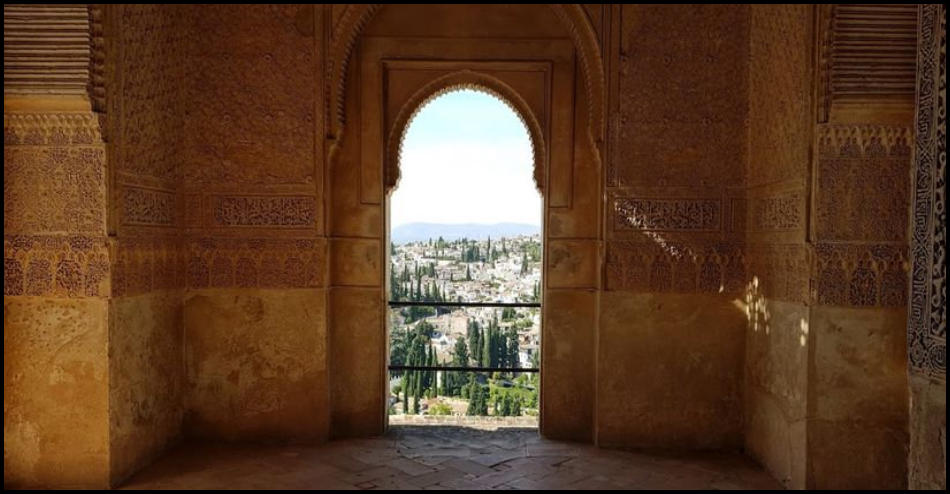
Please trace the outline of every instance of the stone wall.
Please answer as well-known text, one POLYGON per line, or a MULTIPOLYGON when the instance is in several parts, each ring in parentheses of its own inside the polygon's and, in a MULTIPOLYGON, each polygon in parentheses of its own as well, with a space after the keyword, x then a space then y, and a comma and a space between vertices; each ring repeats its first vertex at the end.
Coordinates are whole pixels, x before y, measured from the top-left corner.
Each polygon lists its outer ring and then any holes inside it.
POLYGON ((186 436, 230 440, 271 440, 322 441, 328 437, 328 362, 326 320, 326 250, 323 194, 323 97, 322 70, 324 30, 323 6, 181 6, 183 38, 181 64, 188 68, 181 81, 181 141, 177 144, 181 177, 178 196, 183 206, 182 224, 184 269, 185 430, 186 436))
POLYGON ((812 98, 813 7, 784 5, 751 7, 749 82, 749 158, 747 166, 747 185, 742 202, 747 257, 749 266, 745 296, 742 301, 747 321, 745 346, 744 401, 744 441, 746 450, 766 467, 775 478, 791 488, 803 488, 805 484, 809 334, 810 315, 808 308, 810 260, 811 252, 807 244, 807 212, 810 161, 814 126, 812 98))
POLYGON ((946 8, 938 5, 922 5, 920 9, 918 32, 916 142, 912 174, 913 194, 910 256, 912 261, 910 297, 908 316, 908 358, 910 373, 910 400, 908 474, 908 488, 946 490, 946 185, 946 8))
MULTIPOLYGON (((481 70, 522 74, 507 79, 537 119, 549 146, 538 184, 546 191, 541 431, 551 437, 650 449, 745 449, 789 488, 945 487, 945 241, 943 209, 945 90, 945 15, 932 6, 922 9, 918 111, 915 137, 912 71, 917 8, 849 6, 376 6, 326 6, 179 6, 39 7, 39 14, 64 17, 39 50, 16 52, 29 36, 5 42, 4 176, 4 482, 11 487, 102 487, 116 484, 182 438, 304 442, 381 433, 385 427, 385 233, 389 163, 382 154, 392 118, 442 59, 541 64, 542 79, 523 65, 481 70), (851 76, 876 64, 878 17, 896 34, 893 78, 851 76), (430 59, 431 64, 384 79, 382 60, 430 59)), ((5 30, 31 32, 32 7, 5 6, 5 30)))
POLYGON ((171 6, 108 6, 102 14, 105 32, 105 48, 109 55, 105 64, 106 93, 104 113, 110 166, 110 193, 109 228, 113 238, 113 279, 110 307, 109 360, 111 481, 114 486, 161 454, 181 438, 183 377, 182 290, 183 286, 180 207, 176 195, 180 180, 181 99, 180 80, 185 71, 181 64, 181 11, 171 6))
POLYGON ((325 296, 326 244, 323 238, 321 107, 322 8, 249 6, 243 7, 116 6, 106 9, 109 148, 112 163, 111 228, 116 238, 112 308, 112 438, 114 451, 113 478, 117 482, 183 436, 233 440, 286 439, 317 442, 327 437, 327 392, 325 296))
POLYGON ((819 9, 818 104, 810 225, 813 250, 811 317, 809 327, 808 453, 807 488, 902 488, 906 486, 907 413, 906 336, 908 216, 909 207, 914 75, 916 6, 897 7, 836 5, 819 9), (876 71, 858 82, 848 74, 875 66, 891 69, 890 77, 878 77, 876 71), (880 57, 881 29, 891 33, 888 58, 880 57))
POLYGON ((814 232, 814 296, 809 327, 810 360, 809 366, 808 486, 824 488, 902 487, 906 485, 907 406, 906 345, 906 259, 911 131, 909 127, 858 124, 819 124, 813 216, 814 232), (851 226, 832 224, 848 217, 851 226))
POLYGON ((46 6, 4 5, 4 55, 4 487, 93 488, 109 485, 109 372, 108 363, 109 301, 111 271, 110 250, 106 237, 106 153, 96 116, 85 93, 90 56, 89 17, 85 6, 46 6), (55 15, 61 23, 42 23, 43 15, 55 15), (59 75, 59 83, 52 83, 49 74, 59 75))
POLYGON ((652 448, 705 449, 739 449, 742 444, 742 370, 745 316, 735 302, 743 297, 748 269, 742 250, 741 201, 747 151, 749 8, 744 6, 620 6, 611 9, 615 34, 610 58, 609 137, 607 143, 605 223, 606 257, 604 291, 601 297, 597 361, 596 438, 598 445, 652 448))
POLYGON ((746 348, 745 447, 789 487, 832 488, 903 487, 907 382, 904 373, 902 318, 906 304, 907 217, 911 130, 908 125, 907 73, 908 33, 913 31, 913 9, 840 6, 818 8, 776 6, 752 8, 750 79, 750 155, 745 203, 747 252, 750 264, 749 331, 746 348), (888 45, 895 50, 889 60, 876 60, 879 25, 872 20, 887 16, 887 28, 903 35, 888 45), (849 73, 875 63, 897 63, 892 79, 869 76, 857 83, 849 73))

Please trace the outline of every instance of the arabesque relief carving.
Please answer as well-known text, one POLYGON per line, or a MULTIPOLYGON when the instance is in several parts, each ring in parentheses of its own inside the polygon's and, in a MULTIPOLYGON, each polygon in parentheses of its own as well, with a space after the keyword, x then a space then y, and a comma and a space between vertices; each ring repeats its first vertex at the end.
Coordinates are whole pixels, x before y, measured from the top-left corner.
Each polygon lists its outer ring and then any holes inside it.
MULTIPOLYGON (((333 22, 325 65, 326 87, 326 110, 328 129, 327 133, 337 145, 341 141, 345 127, 344 99, 347 68, 359 36, 363 29, 383 6, 379 4, 353 4, 331 9, 331 17, 333 22)), ((600 145, 605 137, 606 125, 606 85, 601 46, 588 17, 580 5, 572 4, 552 4, 551 8, 556 17, 564 24, 576 49, 584 79, 587 96, 587 112, 589 123, 586 127, 586 133, 593 148, 597 150, 594 156, 599 166, 603 162, 600 152, 600 145)), ((331 156, 335 154, 336 146, 331 148, 331 156)))
POLYGON ((112 282, 112 293, 113 297, 131 296, 159 290, 179 289, 183 287, 183 272, 184 260, 182 242, 174 238, 146 237, 144 238, 125 238, 118 240, 116 244, 112 282))
POLYGON ((816 230, 819 241, 906 241, 909 177, 907 171, 911 153, 912 130, 908 127, 884 126, 820 125, 819 129, 818 148, 816 230))
POLYGON ((112 7, 116 25, 117 70, 107 78, 109 119, 115 131, 116 211, 120 227, 113 295, 125 296, 165 289, 193 287, 306 287, 322 279, 324 267, 312 258, 326 254, 307 251, 315 240, 271 239, 266 236, 314 235, 321 212, 313 182, 322 178, 320 148, 315 141, 321 134, 319 73, 323 55, 314 6, 268 6, 263 9, 251 6, 122 6, 112 7), (229 51, 250 33, 266 42, 242 44, 238 54, 229 51), (230 184, 224 191, 208 185, 230 184), (188 74, 184 66, 198 67, 188 74), (268 229, 267 235, 251 232, 268 229))
POLYGON ((649 231, 719 231, 722 226, 722 205, 719 199, 679 199, 627 198, 614 199, 614 229, 620 231, 626 230, 649 231))
POLYGON ((638 292, 715 293, 737 294, 743 290, 748 269, 741 244, 724 242, 716 243, 670 243, 663 245, 652 242, 626 241, 610 241, 607 246, 607 289, 638 292))
POLYGON ((325 241, 312 239, 226 238, 204 238, 200 237, 187 240, 187 287, 195 289, 212 287, 217 288, 246 287, 273 288, 308 288, 324 286, 327 267, 325 241))
POLYGON ((100 145, 98 122, 95 117, 87 113, 78 112, 74 113, 4 113, 4 146, 11 146, 23 145, 38 146, 100 145))
POLYGON ((213 223, 217 226, 281 227, 313 227, 315 223, 316 203, 315 198, 311 196, 212 196, 213 223))
POLYGON ((109 292, 110 255, 104 238, 94 236, 74 235, 67 236, 51 235, 4 235, 4 295, 10 296, 19 295, 69 297, 107 297, 109 292))
POLYGON ((747 35, 748 17, 742 9, 720 5, 650 7, 625 4, 622 9, 616 102, 612 112, 611 158, 607 165, 607 186, 629 186, 649 183, 672 186, 693 185, 738 185, 743 179, 743 167, 735 165, 742 162, 747 130, 747 77, 736 77, 746 72, 748 45, 747 35), (664 17, 676 15, 681 22, 669 23, 664 17), (709 33, 703 40, 691 34, 696 31, 709 33))
POLYGON ((827 305, 859 307, 899 307, 906 304, 907 271, 907 248, 901 245, 881 244, 840 244, 820 243, 815 245, 816 278, 814 282, 816 303, 827 305))
POLYGON ((760 197, 754 196, 735 200, 734 207, 734 219, 738 222, 735 226, 736 231, 765 232, 797 230, 804 228, 805 218, 805 202, 804 191, 797 190, 760 197))
POLYGON ((913 169, 913 196, 911 246, 912 267, 908 316, 908 355, 911 372, 944 381, 946 377, 946 176, 946 13, 944 5, 921 5, 918 53, 918 80, 915 159, 913 169))
POLYGON ((811 250, 804 244, 767 243, 769 244, 747 244, 745 248, 749 264, 748 283, 755 283, 756 293, 770 299, 803 303, 807 303, 810 299, 810 291, 812 259, 811 250))
POLYGON ((175 223, 177 212, 176 196, 174 192, 126 186, 122 190, 122 223, 126 225, 171 226, 175 223))
POLYGON ((108 112, 110 144, 115 150, 110 155, 116 173, 128 174, 140 179, 156 180, 168 186, 179 178, 181 139, 182 135, 178 113, 186 85, 183 81, 184 65, 182 61, 182 20, 180 8, 157 5, 119 5, 110 7, 116 10, 117 32, 117 73, 109 75, 107 86, 115 89, 115 94, 107 95, 110 108, 108 112))
POLYGON ((762 5, 752 8, 751 19, 749 75, 749 155, 746 180, 749 186, 760 186, 798 180, 805 174, 809 166, 814 127, 811 109, 812 78, 810 48, 813 44, 812 19, 814 6, 806 5, 762 5))
POLYGON ((105 184, 105 150, 99 141, 98 123, 91 113, 32 114, 28 113, 4 113, 4 234, 21 233, 56 232, 85 233, 104 232, 105 184))
POLYGON ((319 112, 320 72, 322 41, 314 32, 314 9, 322 7, 307 5, 186 6, 194 29, 204 34, 200 41, 190 34, 183 62, 193 68, 181 100, 185 102, 183 127, 182 174, 188 187, 204 184, 314 184, 320 177, 316 162, 321 159, 316 141, 321 135, 319 112), (237 44, 240 50, 228 53, 237 44))

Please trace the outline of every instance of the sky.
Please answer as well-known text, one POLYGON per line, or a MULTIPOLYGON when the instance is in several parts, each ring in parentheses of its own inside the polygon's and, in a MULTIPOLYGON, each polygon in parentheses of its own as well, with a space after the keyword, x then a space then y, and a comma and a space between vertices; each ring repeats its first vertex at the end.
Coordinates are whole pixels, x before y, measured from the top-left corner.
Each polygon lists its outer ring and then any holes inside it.
POLYGON ((541 199, 533 180, 533 159, 530 139, 524 125, 513 110, 493 96, 473 90, 460 90, 441 95, 424 106, 410 123, 403 143, 401 163, 401 178, 391 196, 391 227, 414 222, 445 223, 493 223, 511 222, 541 225, 541 199))

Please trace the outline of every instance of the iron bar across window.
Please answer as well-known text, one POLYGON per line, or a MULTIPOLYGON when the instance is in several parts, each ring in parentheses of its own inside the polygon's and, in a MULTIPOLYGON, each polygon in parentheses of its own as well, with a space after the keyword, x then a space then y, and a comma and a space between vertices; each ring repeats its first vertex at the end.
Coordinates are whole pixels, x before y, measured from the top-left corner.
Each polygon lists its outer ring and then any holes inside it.
POLYGON ((460 307, 464 308, 469 307, 490 307, 503 308, 507 307, 516 308, 540 308, 541 304, 538 302, 514 303, 492 302, 430 302, 408 301, 388 301, 389 307, 460 307))
POLYGON ((529 373, 538 372, 538 368, 482 367, 446 366, 417 366, 395 365, 390 365, 388 370, 399 371, 431 371, 435 370, 448 371, 473 372, 496 372, 517 373, 522 372, 529 373))
MULTIPOLYGON (((393 307, 459 307, 463 308, 474 307, 501 308, 540 308, 541 304, 537 302, 515 303, 491 302, 432 302, 410 301, 389 301, 388 306, 393 307)), ((471 372, 487 372, 534 373, 539 372, 539 368, 481 367, 449 366, 421 366, 389 365, 388 370, 393 371, 434 371, 432 370, 471 372)))

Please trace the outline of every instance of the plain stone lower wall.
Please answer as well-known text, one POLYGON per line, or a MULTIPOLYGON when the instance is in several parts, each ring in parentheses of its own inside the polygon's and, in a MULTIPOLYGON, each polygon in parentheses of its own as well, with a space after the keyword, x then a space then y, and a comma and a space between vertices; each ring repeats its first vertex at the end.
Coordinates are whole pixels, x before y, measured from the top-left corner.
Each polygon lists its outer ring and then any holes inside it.
POLYGON ((4 488, 103 488, 109 485, 109 449, 108 300, 101 298, 63 298, 20 296, 4 296, 4 488))
POLYGON ((801 303, 765 299, 758 302, 758 309, 762 311, 759 324, 750 318, 746 334, 744 403, 745 427, 744 431, 746 452, 762 464, 772 476, 790 488, 800 489, 805 487, 806 461, 807 386, 809 311, 807 306, 801 303))
POLYGON ((742 369, 746 320, 744 313, 727 296, 694 294, 643 294, 623 292, 603 292, 601 302, 600 329, 597 364, 597 445, 648 449, 715 450, 740 450, 743 442, 742 369))
POLYGON ((387 328, 383 319, 383 303, 382 292, 379 288, 351 287, 333 287, 330 292, 330 347, 332 351, 329 361, 331 376, 331 430, 334 438, 349 437, 364 437, 382 434, 385 429, 385 400, 388 395, 388 381, 385 377, 387 357, 387 328))
POLYGON ((901 308, 850 308, 765 300, 759 304, 763 314, 758 325, 750 324, 746 341, 745 386, 745 449, 778 480, 790 488, 847 489, 906 489, 908 433, 906 347, 906 311, 901 308))
POLYGON ((313 443, 326 441, 329 431, 329 396, 327 367, 326 298, 324 289, 207 289, 186 292, 184 304, 185 366, 184 432, 186 437, 216 440, 313 443))
POLYGON ((946 383, 917 376, 910 376, 910 418, 908 468, 908 488, 913 489, 921 489, 946 490, 946 440, 946 383))
POLYGON ((113 487, 159 456, 181 438, 184 369, 183 350, 182 292, 178 290, 164 290, 133 296, 110 299, 110 354, 109 405, 110 427, 111 480, 113 487))
POLYGON ((905 489, 907 484, 908 398, 906 343, 906 310, 901 308, 856 308, 813 306, 811 310, 810 337, 812 348, 809 373, 808 420, 808 488, 827 489, 905 489))
POLYGON ((542 356, 540 425, 545 437, 552 439, 593 442, 595 380, 595 345, 597 321, 597 294, 591 290, 565 289, 549 290, 544 293, 543 318, 541 326, 542 356))

